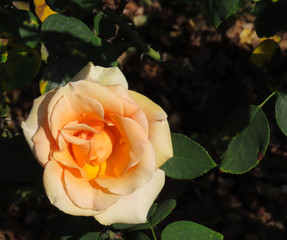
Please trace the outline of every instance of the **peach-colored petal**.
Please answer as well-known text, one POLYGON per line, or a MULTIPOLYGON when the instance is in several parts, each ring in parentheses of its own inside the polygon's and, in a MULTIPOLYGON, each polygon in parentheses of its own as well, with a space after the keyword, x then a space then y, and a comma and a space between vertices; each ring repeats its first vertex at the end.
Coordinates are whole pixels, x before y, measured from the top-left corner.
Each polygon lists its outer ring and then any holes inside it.
POLYGON ((55 95, 51 100, 48 106, 48 119, 51 119, 51 115, 55 106, 59 100, 65 95, 73 93, 74 94, 79 94, 79 95, 94 99, 100 103, 105 111, 105 113, 116 113, 122 115, 123 113, 123 106, 118 100, 117 96, 110 90, 106 87, 94 82, 83 80, 76 82, 71 82, 67 84, 63 87, 58 90, 55 95))
POLYGON ((167 115, 160 106, 156 104, 146 97, 136 92, 132 91, 128 91, 132 98, 141 106, 147 117, 149 126, 149 138, 155 150, 156 155, 157 167, 158 168, 166 162, 170 158, 173 156, 173 151, 171 139, 169 126, 167 120, 167 115))
POLYGON ((63 184, 63 170, 56 161, 49 161, 46 165, 44 172, 43 180, 44 182, 44 187, 46 191, 48 197, 52 204, 62 211, 68 214, 80 216, 93 216, 99 213, 100 212, 88 209, 85 209, 77 207, 70 199, 67 194, 63 184))
POLYGON ((159 121, 151 122, 149 125, 149 137, 150 141, 152 144, 156 154, 156 160, 157 164, 156 167, 158 168, 163 165, 166 161, 172 157, 173 157, 173 150, 169 125, 167 121, 163 120, 164 121, 159 121))
POLYGON ((54 141, 51 135, 47 122, 47 107, 51 99, 55 95, 56 89, 50 92, 35 99, 31 110, 29 116, 26 121, 22 123, 23 132, 26 139, 36 158, 43 167, 46 164, 49 158, 50 151, 53 145, 54 145, 54 141))
MULTIPOLYGON (((132 119, 124 117, 114 114, 110 114, 110 116, 117 129, 120 133, 121 137, 116 143, 117 145, 114 146, 114 150, 121 147, 121 145, 127 145, 129 149, 129 154, 128 158, 120 158, 118 151, 113 151, 109 159, 113 163, 116 176, 119 177, 123 175, 128 169, 136 165, 142 158, 146 150, 146 145, 148 141, 147 137, 141 127, 137 122, 132 119)), ((121 150, 127 150, 122 148, 121 148, 121 150)))
POLYGON ((96 100, 90 97, 82 96, 78 94, 66 94, 56 103, 51 114, 49 123, 52 135, 56 140, 59 134, 59 130, 63 129, 66 124, 73 121, 80 121, 78 122, 84 121, 90 119, 102 120, 104 117, 104 110, 101 104, 96 100))
POLYGON ((139 188, 129 195, 124 196, 118 201, 102 213, 98 214, 94 216, 101 224, 105 225, 109 225, 115 223, 120 223, 137 224, 146 222, 147 213, 150 207, 154 201, 164 185, 165 179, 165 175, 162 170, 158 169, 154 174, 150 181, 149 180, 146 184, 139 188))
POLYGON ((128 89, 128 84, 124 76, 120 70, 118 69, 120 68, 114 67, 106 68, 98 66, 94 66, 93 63, 90 62, 87 66, 82 69, 72 80, 73 81, 85 80, 97 82, 103 85, 121 85, 125 88, 128 89))
POLYGON ((131 193, 143 185, 150 180, 154 173, 156 165, 155 154, 152 146, 150 142, 148 142, 145 147, 145 151, 143 155, 138 164, 128 170, 125 174, 120 177, 100 176, 95 179, 98 184, 103 187, 116 194, 121 194, 125 195, 131 193))
POLYGON ((81 170, 80 166, 79 165, 75 160, 73 156, 70 154, 69 147, 69 143, 66 141, 64 139, 62 135, 63 134, 60 134, 57 140, 58 140, 58 143, 59 149, 51 153, 51 158, 52 158, 56 161, 70 168, 76 168, 80 170, 81 170))
POLYGON ((118 98, 118 100, 122 103, 124 111, 124 116, 127 117, 131 118, 137 121, 142 127, 146 133, 147 135, 148 133, 148 122, 145 114, 142 110, 141 108, 133 99, 129 94, 127 90, 120 85, 116 85, 112 86, 107 86, 118 98))
POLYGON ((84 209, 90 209, 98 211, 103 210, 109 207, 117 201, 122 196, 109 193, 106 193, 99 189, 93 188, 89 182, 82 178, 77 178, 72 175, 69 171, 64 171, 64 178, 67 194, 74 204, 84 209))

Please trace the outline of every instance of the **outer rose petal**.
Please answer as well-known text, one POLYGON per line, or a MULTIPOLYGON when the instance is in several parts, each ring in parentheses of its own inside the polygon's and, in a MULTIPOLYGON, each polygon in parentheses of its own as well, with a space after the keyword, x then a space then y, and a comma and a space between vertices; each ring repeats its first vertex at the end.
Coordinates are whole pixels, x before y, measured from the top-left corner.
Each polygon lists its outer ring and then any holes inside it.
POLYGON ((49 119, 51 119, 51 115, 56 104, 63 96, 71 94, 78 94, 89 98, 93 98, 96 101, 100 102, 105 112, 106 113, 110 112, 115 113, 122 115, 123 113, 123 106, 118 100, 117 96, 110 90, 106 87, 98 83, 84 80, 76 82, 71 82, 61 88, 59 88, 51 100, 48 106, 47 114, 49 119))
POLYGON ((165 179, 165 175, 162 170, 158 169, 154 174, 153 178, 143 186, 139 188, 135 191, 129 195, 124 196, 118 201, 103 212, 94 216, 101 224, 105 225, 109 225, 115 223, 122 223, 135 224, 142 223, 146 221, 147 214, 150 207, 154 201, 164 185, 165 179))
POLYGON ((119 69, 120 68, 114 67, 106 68, 98 66, 95 66, 90 62, 87 66, 82 69, 72 80, 73 81, 85 80, 97 82, 103 85, 121 85, 125 88, 128 89, 128 84, 125 77, 119 69))
POLYGON ((63 185, 63 169, 59 166, 57 162, 56 162, 52 160, 46 164, 43 177, 44 185, 47 195, 51 203, 64 212, 72 215, 83 216, 93 216, 101 212, 98 211, 91 210, 87 209, 83 209, 78 207, 71 201, 67 195, 63 185))
POLYGON ((22 128, 26 139, 36 158, 43 167, 48 161, 49 154, 54 141, 52 137, 48 126, 47 119, 47 107, 50 101, 56 93, 57 89, 52 91, 35 99, 31 110, 29 116, 26 121, 22 123, 22 128))
POLYGON ((167 120, 167 116, 161 107, 146 97, 136 92, 128 90, 128 91, 131 96, 141 107, 145 113, 147 117, 149 125, 149 138, 154 148, 156 154, 157 168, 164 164, 167 160, 173 156, 173 151, 170 132, 169 125, 167 120))
POLYGON ((80 208, 98 210, 103 210, 109 207, 113 204, 120 199, 121 195, 110 194, 103 191, 99 189, 95 189, 91 186, 89 182, 82 178, 77 178, 72 175, 69 171, 65 171, 64 174, 64 179, 65 181, 67 194, 74 204, 80 207, 80 208))

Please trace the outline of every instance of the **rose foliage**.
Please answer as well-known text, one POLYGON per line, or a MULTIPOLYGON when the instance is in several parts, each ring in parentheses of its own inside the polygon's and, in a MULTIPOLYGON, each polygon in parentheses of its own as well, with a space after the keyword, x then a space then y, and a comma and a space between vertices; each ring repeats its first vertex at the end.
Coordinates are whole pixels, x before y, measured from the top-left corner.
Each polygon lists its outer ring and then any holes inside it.
POLYGON ((46 193, 52 204, 68 214, 86 216, 94 216, 100 223, 107 225, 118 222, 125 223, 145 223, 149 208, 163 187, 165 179, 165 173, 158 168, 173 156, 170 132, 166 114, 162 108, 146 97, 136 92, 129 90, 126 79, 118 68, 110 68, 96 67, 90 63, 75 76, 72 81, 63 87, 55 89, 35 99, 32 109, 28 118, 22 125, 25 136, 35 156, 44 169, 43 181, 46 193))

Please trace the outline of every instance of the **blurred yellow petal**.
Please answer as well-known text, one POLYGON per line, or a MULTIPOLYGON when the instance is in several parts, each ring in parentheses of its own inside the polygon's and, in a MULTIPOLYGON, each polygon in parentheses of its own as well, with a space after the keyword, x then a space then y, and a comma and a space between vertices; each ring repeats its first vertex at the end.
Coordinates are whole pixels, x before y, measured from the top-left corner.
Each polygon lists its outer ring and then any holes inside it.
POLYGON ((37 16, 42 22, 49 16, 53 14, 57 14, 58 13, 54 11, 46 4, 45 0, 34 0, 35 10, 37 16))

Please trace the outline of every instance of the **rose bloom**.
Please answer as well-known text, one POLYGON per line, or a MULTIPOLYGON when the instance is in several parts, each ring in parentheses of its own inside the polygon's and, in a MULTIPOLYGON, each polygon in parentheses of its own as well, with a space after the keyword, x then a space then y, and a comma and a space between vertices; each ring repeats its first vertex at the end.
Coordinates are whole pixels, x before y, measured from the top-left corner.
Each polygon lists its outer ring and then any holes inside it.
POLYGON ((125 223, 145 223, 149 208, 163 187, 165 179, 165 173, 158 168, 173 156, 170 132, 166 114, 162 108, 146 97, 136 92, 129 90, 126 79, 118 68, 106 68, 95 66, 90 63, 75 76, 72 81, 63 87, 55 89, 35 99, 32 109, 28 118, 22 125, 25 137, 35 156, 44 169, 43 179, 45 191, 52 204, 64 212, 72 215, 93 216, 102 224, 107 225, 118 222, 125 223))

